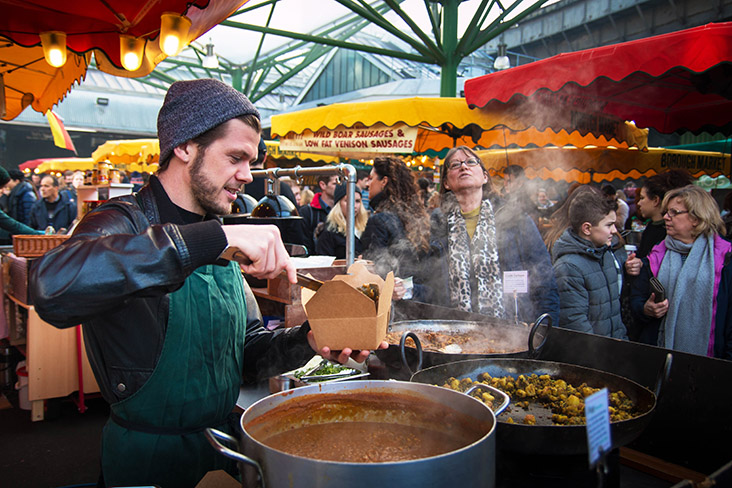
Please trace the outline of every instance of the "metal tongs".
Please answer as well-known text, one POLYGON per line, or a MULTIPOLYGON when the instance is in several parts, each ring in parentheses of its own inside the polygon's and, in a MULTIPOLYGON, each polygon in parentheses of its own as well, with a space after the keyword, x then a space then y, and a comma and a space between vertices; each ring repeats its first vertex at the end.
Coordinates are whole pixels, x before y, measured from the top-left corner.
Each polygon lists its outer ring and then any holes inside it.
POLYGON ((316 291, 322 286, 324 282, 311 277, 305 275, 297 271, 297 284, 302 287, 310 289, 316 291))

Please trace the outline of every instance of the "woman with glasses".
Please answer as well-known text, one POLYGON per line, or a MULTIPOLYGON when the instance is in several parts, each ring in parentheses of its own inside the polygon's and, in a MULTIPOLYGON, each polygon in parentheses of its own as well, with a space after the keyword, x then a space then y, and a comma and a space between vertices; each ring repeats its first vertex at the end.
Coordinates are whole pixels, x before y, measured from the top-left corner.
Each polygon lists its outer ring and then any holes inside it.
POLYGON ((715 321, 718 311, 718 294, 720 307, 726 318, 728 291, 720 292, 720 283, 727 253, 732 249, 732 244, 721 237, 725 232, 717 204, 711 195, 699 187, 690 185, 666 192, 662 205, 666 231, 666 238, 654 247, 643 263, 641 273, 633 283, 631 295, 631 307, 637 323, 643 326, 640 341, 662 347, 699 355, 715 356, 715 347, 724 348, 724 326, 716 326, 715 321), (654 276, 663 287, 663 291, 652 291, 651 280, 654 276))
POLYGON ((394 299, 410 298, 422 300, 423 275, 429 271, 424 261, 429 254, 429 220, 423 203, 418 194, 416 183, 411 171, 402 160, 394 157, 381 157, 375 159, 369 182, 369 204, 374 212, 369 218, 361 240, 364 252, 363 257, 374 262, 375 272, 382 276, 393 270, 396 277, 394 299))
POLYGON ((541 313, 550 313, 556 325, 559 315, 559 298, 549 255, 536 226, 523 210, 509 204, 502 207, 499 198, 493 189, 489 175, 478 155, 467 146, 459 146, 448 151, 441 169, 441 205, 432 213, 432 240, 433 250, 439 258, 438 264, 433 268, 430 295, 434 303, 476 313, 526 322, 534 321, 541 313))

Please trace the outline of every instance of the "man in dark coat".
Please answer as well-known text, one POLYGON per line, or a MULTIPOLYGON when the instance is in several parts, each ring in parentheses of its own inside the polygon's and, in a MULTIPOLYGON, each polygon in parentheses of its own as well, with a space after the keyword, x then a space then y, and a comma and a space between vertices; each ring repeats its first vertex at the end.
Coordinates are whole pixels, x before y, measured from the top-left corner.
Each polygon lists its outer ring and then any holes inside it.
POLYGON ((42 198, 35 202, 31 210, 31 227, 40 230, 44 230, 50 226, 55 230, 68 229, 77 217, 78 211, 76 202, 70 199, 68 192, 60 192, 59 183, 55 176, 51 175, 44 175, 41 180, 40 191, 42 198))
POLYGON ((8 213, 13 219, 30 226, 31 213, 31 209, 36 200, 36 194, 30 182, 26 181, 23 173, 19 170, 9 170, 10 180, 7 185, 11 190, 8 203, 8 213))

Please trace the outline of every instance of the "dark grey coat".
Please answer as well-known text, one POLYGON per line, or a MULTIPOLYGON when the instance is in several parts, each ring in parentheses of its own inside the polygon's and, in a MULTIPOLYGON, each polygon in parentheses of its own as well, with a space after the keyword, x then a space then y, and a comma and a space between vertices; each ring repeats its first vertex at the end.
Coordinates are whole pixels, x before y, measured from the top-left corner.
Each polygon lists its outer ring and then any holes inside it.
POLYGON ((569 228, 562 234, 553 247, 552 253, 553 267, 559 291, 560 305, 560 314, 559 327, 616 338, 627 339, 627 332, 621 318, 621 304, 619 294, 619 278, 625 259, 622 254, 614 259, 612 251, 608 246, 596 247, 589 241, 581 238, 569 228))

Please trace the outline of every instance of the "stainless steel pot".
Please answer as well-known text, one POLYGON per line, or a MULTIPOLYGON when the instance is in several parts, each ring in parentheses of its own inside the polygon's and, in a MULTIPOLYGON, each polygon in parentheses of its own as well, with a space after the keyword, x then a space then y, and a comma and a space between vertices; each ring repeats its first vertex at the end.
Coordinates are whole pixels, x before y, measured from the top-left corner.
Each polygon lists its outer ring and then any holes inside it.
MULTIPOLYGON (((213 429, 207 429, 205 433, 212 446, 223 455, 239 461, 244 486, 274 488, 320 487, 325 488, 372 488, 376 486, 392 486, 421 488, 450 486, 471 487, 493 487, 495 483, 495 414, 480 401, 458 392, 430 385, 392 381, 352 381, 309 386, 283 392, 264 398, 247 409, 240 420, 242 453, 220 444, 219 439, 240 447, 236 439, 213 429), (312 400, 314 395, 322 395, 325 401, 327 394, 343 394, 354 395, 383 394, 398 399, 408 398, 417 405, 433 404, 444 415, 451 412, 468 419, 481 434, 478 440, 464 447, 441 455, 406 461, 375 463, 359 463, 326 461, 292 455, 274 449, 254 438, 249 427, 266 414, 284 404, 281 410, 302 400, 312 400)), ((503 401, 498 413, 508 404, 503 401)))
POLYGON ((397 352, 403 368, 413 374, 421 369, 462 360, 488 358, 537 358, 552 329, 552 320, 550 315, 546 313, 538 317, 532 325, 517 325, 504 319, 488 318, 483 321, 445 320, 408 320, 395 322, 390 325, 389 332, 402 333, 399 345, 390 344, 389 349, 374 351, 378 358, 387 363, 395 361, 393 357, 397 352), (458 334, 464 336, 475 335, 476 341, 469 344, 471 352, 442 352, 426 349, 422 343, 429 333, 448 334, 458 334), (489 341, 492 351, 486 350, 477 352, 481 344, 486 346, 489 341), (406 345, 406 338, 411 338, 415 344, 415 349, 406 345), (414 369, 410 363, 416 363, 414 369))

